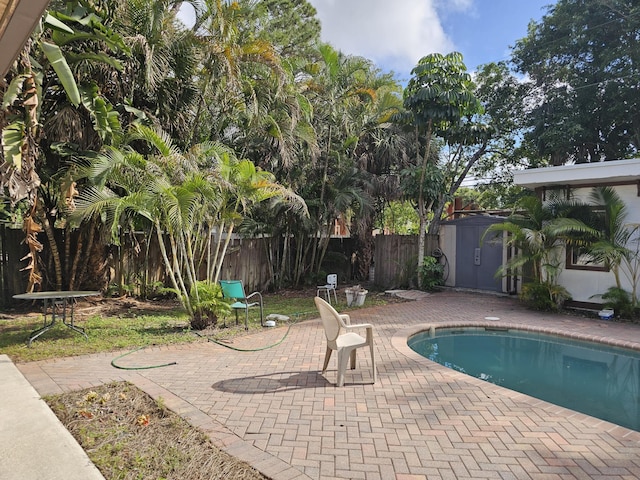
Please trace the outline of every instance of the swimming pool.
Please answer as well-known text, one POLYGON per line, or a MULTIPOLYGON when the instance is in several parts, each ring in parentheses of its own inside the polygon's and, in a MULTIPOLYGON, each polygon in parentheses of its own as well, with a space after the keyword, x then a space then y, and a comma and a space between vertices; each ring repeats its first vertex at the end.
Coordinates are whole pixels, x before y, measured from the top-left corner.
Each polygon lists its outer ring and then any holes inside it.
POLYGON ((418 354, 447 367, 489 382, 598 418, 635 430, 640 431, 640 352, 622 348, 539 333, 522 331, 514 329, 482 327, 466 327, 462 328, 440 328, 421 332, 409 338, 408 346, 418 354))

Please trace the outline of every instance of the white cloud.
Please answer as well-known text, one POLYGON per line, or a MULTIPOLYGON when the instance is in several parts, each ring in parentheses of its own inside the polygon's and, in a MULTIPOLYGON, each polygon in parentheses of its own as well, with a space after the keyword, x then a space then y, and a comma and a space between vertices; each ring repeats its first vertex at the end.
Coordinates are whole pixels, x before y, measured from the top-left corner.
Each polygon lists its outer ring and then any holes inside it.
POLYGON ((473 6, 475 0, 437 0, 437 7, 442 8, 448 7, 454 10, 462 11, 466 11, 470 10, 473 6))
POLYGON ((346 54, 358 55, 371 59, 383 70, 393 70, 403 76, 408 76, 410 71, 421 57, 434 52, 447 53, 455 49, 453 42, 444 32, 438 10, 466 10, 473 7, 473 0, 392 0, 309 0, 318 12, 318 16, 322 24, 322 39, 346 54))

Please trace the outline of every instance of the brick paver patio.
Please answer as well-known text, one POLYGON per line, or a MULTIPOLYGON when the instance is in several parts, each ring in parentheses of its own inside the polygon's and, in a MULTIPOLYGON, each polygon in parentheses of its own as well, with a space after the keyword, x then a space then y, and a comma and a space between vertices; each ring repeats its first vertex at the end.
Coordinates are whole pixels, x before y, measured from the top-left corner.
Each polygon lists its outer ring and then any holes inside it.
MULTIPOLYGON (((406 336, 430 324, 487 324, 485 317, 500 317, 490 325, 520 326, 640 347, 640 326, 527 311, 512 298, 457 292, 443 292, 410 302, 360 310, 352 313, 352 322, 374 323, 378 383, 371 385, 368 351, 358 351, 360 368, 346 373, 344 388, 335 388, 335 357, 325 378, 320 372, 325 346, 320 320, 305 321, 293 327, 285 342, 274 348, 250 353, 235 351, 204 341, 188 345, 147 348, 118 362, 130 366, 178 362, 170 367, 132 371, 115 369, 110 363, 115 354, 102 354, 17 365, 41 396, 97 385, 114 380, 129 380, 209 434, 216 445, 249 462, 272 479, 329 479, 333 478, 410 480, 419 479, 640 479, 640 434, 458 373, 419 357, 406 347, 406 336)), ((286 331, 279 327, 235 340, 235 347, 252 348, 271 344, 286 331)))

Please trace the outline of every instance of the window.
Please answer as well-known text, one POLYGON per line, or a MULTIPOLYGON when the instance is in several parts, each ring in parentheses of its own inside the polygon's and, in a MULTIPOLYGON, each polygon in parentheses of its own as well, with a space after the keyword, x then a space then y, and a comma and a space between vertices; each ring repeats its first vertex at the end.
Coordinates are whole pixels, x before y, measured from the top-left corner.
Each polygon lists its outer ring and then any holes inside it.
POLYGON ((571 246, 567 247, 566 269, 599 271, 609 271, 607 264, 595 262, 591 256, 587 252, 586 247, 571 246))
MULTIPOLYGON (((567 245, 566 252, 566 268, 577 270, 600 271, 604 272, 609 271, 608 264, 601 262, 596 262, 591 255, 589 255, 587 247, 575 245, 571 246, 567 245)), ((593 206, 588 209, 588 213, 585 218, 584 213, 577 217, 584 222, 604 234, 606 230, 606 212, 604 208, 599 206, 593 206)), ((588 243, 591 239, 587 236, 582 238, 578 235, 578 239, 588 243)))

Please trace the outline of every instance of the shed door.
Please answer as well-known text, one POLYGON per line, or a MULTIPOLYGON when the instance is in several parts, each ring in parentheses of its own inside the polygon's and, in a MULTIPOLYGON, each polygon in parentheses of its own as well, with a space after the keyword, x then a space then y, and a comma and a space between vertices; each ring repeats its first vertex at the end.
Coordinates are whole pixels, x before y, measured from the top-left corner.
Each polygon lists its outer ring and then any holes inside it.
POLYGON ((503 246, 489 240, 489 235, 481 245, 480 240, 488 225, 471 225, 457 224, 456 229, 456 287, 502 292, 502 282, 500 278, 495 278, 495 273, 502 264, 503 252, 503 246))

